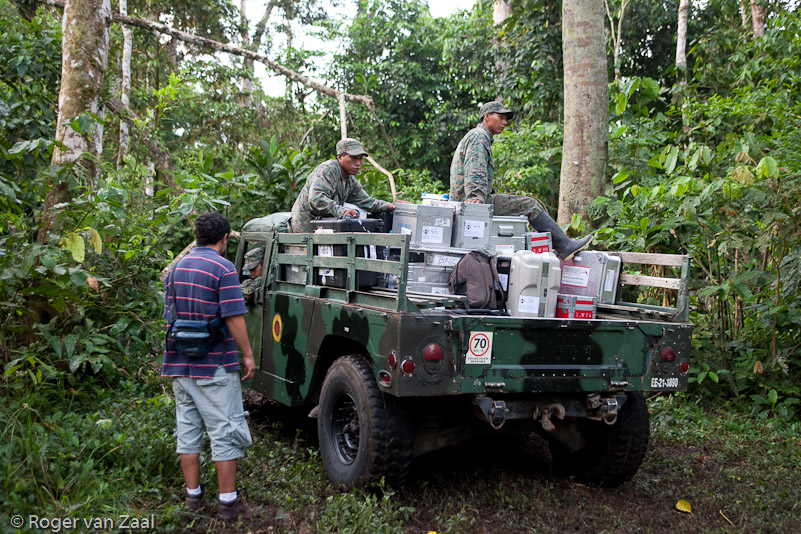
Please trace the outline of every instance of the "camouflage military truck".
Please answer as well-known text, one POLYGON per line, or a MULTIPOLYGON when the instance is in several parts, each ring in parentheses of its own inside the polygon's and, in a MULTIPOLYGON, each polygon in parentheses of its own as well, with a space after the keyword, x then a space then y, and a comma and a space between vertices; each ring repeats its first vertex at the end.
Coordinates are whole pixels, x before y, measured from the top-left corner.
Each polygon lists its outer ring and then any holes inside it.
POLYGON ((524 318, 466 314, 460 303, 465 297, 407 292, 409 235, 373 233, 295 234, 274 231, 289 214, 277 214, 248 222, 243 228, 235 262, 240 270, 244 255, 255 247, 265 247, 265 272, 246 319, 258 369, 251 388, 287 406, 306 407, 317 421, 321 459, 331 481, 349 486, 363 485, 384 477, 392 484, 403 484, 414 457, 484 433, 538 433, 550 446, 555 468, 586 481, 615 486, 634 476, 642 462, 649 442, 649 416, 644 395, 646 391, 680 391, 687 387, 692 327, 688 322, 687 284, 690 259, 686 256, 621 254, 625 270, 620 283, 637 290, 641 285, 671 290, 671 300, 661 306, 621 302, 601 308, 598 320, 524 318), (357 280, 363 271, 391 275, 398 281, 396 289, 360 289, 357 280), (395 261, 359 257, 360 247, 393 247, 401 252, 395 261), (660 274, 674 274, 673 278, 654 275, 640 264, 657 265, 660 274), (333 274, 338 272, 341 287, 332 286, 333 274))

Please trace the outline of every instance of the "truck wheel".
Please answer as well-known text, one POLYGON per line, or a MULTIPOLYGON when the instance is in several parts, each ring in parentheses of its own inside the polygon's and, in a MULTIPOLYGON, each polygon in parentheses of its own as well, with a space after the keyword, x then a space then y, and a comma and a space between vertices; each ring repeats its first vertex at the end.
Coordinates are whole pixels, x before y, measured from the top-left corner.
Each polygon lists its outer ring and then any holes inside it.
POLYGON ((364 359, 355 355, 340 357, 328 371, 322 387, 318 420, 318 431, 320 452, 327 475, 332 482, 350 487, 361 486, 377 481, 383 476, 391 485, 400 485, 404 483, 411 464, 412 442, 410 428, 405 412, 396 406, 394 398, 384 394, 378 389, 372 369, 364 359))
POLYGON ((626 392, 627 400, 620 410, 616 423, 612 425, 584 419, 578 421, 578 428, 587 443, 580 451, 570 451, 563 445, 551 440, 551 450, 556 468, 584 482, 600 484, 607 487, 617 487, 634 476, 643 462, 648 446, 650 429, 649 424, 649 416, 645 399, 641 392, 626 392))

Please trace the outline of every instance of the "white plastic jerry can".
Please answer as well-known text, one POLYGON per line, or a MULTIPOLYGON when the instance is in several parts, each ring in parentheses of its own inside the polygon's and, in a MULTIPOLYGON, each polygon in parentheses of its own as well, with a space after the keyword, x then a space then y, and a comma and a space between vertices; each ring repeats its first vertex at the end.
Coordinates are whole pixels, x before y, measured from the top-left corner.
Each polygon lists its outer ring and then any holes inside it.
POLYGON ((515 252, 512 257, 508 283, 507 310, 514 317, 538 317, 551 318, 555 317, 557 297, 559 291, 561 276, 560 261, 554 253, 535 253, 525 250, 515 252))

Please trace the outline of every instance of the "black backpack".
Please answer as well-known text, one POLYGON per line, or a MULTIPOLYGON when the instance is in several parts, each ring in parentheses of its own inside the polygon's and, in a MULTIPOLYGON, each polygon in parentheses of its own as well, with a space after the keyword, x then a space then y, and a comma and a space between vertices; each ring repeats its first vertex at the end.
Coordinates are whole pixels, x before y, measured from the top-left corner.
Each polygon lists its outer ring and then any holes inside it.
POLYGON ((464 256, 455 266, 450 278, 449 289, 453 295, 467 295, 466 309, 504 310, 505 298, 497 271, 491 260, 492 256, 484 251, 474 250, 464 256))

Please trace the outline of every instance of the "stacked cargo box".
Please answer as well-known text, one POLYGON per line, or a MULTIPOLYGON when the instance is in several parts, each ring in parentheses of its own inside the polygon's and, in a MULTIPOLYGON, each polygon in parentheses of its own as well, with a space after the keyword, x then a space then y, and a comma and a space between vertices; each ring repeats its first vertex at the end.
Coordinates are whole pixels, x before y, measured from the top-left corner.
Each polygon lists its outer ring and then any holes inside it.
POLYGON ((615 304, 621 267, 621 259, 601 251, 581 251, 575 255, 562 266, 562 279, 559 291, 558 317, 581 319, 591 319, 597 317, 597 308, 599 304, 615 304))

